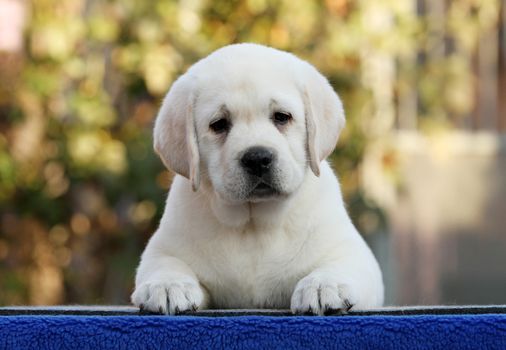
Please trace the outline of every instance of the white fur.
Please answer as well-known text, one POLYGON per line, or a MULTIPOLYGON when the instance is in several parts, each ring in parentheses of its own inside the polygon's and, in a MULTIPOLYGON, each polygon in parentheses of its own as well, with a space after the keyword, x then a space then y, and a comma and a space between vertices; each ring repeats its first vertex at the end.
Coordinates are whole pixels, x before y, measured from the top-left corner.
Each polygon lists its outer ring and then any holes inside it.
POLYGON ((166 166, 180 174, 174 178, 160 225, 145 249, 136 277, 136 288, 132 296, 133 303, 149 310, 172 314, 194 308, 288 308, 297 313, 312 312, 320 315, 329 310, 347 309, 350 304, 355 310, 380 306, 383 301, 383 286, 380 269, 373 255, 353 225, 345 209, 338 181, 325 159, 333 149, 344 123, 341 102, 324 77, 310 65, 290 54, 255 44, 238 44, 222 48, 197 63, 175 82, 164 101, 157 119, 154 132, 155 146, 166 166), (276 196, 256 197, 250 193, 254 186, 239 162, 241 155, 251 146, 264 146, 273 150, 276 157, 273 165, 272 186, 279 190, 276 196), (224 115, 233 123, 227 135, 217 135, 210 130, 209 123, 224 115), (294 119, 282 128, 273 124, 272 116, 275 111, 289 112, 294 119))

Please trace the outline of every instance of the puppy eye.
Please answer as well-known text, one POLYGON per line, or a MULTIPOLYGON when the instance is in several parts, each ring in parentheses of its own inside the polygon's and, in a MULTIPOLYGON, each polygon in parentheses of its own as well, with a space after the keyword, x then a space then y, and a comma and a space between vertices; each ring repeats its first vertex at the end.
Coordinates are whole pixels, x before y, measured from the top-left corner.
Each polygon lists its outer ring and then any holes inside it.
POLYGON ((290 114, 286 112, 275 112, 273 116, 273 120, 276 125, 284 125, 288 123, 292 118, 291 114, 290 114))
POLYGON ((210 124, 210 128, 214 133, 219 134, 226 132, 228 132, 230 129, 231 125, 228 119, 224 118, 222 118, 215 121, 210 124))

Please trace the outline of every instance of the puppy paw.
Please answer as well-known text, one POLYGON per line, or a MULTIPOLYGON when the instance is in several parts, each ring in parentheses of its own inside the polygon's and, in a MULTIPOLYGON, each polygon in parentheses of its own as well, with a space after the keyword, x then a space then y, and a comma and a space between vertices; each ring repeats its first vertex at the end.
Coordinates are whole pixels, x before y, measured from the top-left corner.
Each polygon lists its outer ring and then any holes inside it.
POLYGON ((198 282, 189 279, 187 280, 174 280, 165 282, 157 281, 149 281, 142 284, 137 287, 132 295, 131 299, 134 305, 138 306, 142 310, 173 315, 192 310, 195 311, 202 305, 204 298, 204 294, 198 282))
POLYGON ((355 297, 349 285, 335 281, 331 278, 317 277, 309 275, 298 282, 294 290, 291 300, 291 311, 295 314, 312 314, 317 315, 340 314, 346 313, 352 308, 355 303, 355 297))

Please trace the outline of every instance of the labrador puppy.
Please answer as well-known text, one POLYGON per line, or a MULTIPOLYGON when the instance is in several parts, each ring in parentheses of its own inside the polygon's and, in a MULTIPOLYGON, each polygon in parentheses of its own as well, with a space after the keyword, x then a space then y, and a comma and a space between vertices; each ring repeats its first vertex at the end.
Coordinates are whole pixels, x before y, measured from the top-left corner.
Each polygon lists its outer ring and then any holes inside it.
POLYGON ((344 206, 338 181, 326 159, 333 150, 345 122, 341 101, 323 76, 311 65, 286 52, 255 44, 236 44, 222 48, 196 63, 174 83, 163 102, 154 126, 154 148, 168 169, 176 173, 159 227, 147 245, 138 268, 132 302, 143 309, 172 315, 191 310, 210 308, 290 308, 295 313, 309 313, 321 315, 334 312, 377 307, 383 303, 383 286, 381 272, 373 255, 351 221, 344 206))

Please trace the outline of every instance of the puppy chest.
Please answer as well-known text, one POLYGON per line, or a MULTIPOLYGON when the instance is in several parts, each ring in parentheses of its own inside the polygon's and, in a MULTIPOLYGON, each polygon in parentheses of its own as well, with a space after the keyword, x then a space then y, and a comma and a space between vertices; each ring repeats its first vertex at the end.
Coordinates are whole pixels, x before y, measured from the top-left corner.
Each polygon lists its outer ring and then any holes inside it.
POLYGON ((209 271, 199 274, 199 278, 208 290, 211 295, 214 307, 235 308, 243 308, 288 307, 291 294, 297 280, 296 274, 292 271, 288 272, 282 271, 275 264, 271 265, 265 263, 260 265, 249 265, 243 264, 236 266, 230 266, 219 270, 209 271))
POLYGON ((298 280, 307 274, 309 270, 305 263, 297 260, 294 252, 277 249, 273 246, 260 248, 246 245, 242 247, 231 247, 224 249, 192 266, 202 284, 208 289, 215 307, 237 308, 288 307, 293 289, 298 280))

